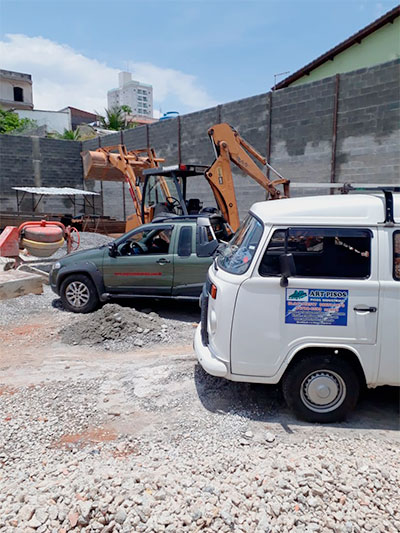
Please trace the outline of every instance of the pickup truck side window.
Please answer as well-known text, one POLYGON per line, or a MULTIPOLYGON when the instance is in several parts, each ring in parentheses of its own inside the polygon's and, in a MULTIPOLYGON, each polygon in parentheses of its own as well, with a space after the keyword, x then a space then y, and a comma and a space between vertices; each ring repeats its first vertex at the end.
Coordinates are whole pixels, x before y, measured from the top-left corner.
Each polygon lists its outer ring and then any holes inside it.
POLYGON ((393 234, 393 278, 396 280, 400 281, 400 231, 395 231, 393 234))
POLYGON ((191 255, 192 251, 192 226, 183 226, 180 230, 178 245, 178 256, 187 257, 191 255))
POLYGON ((362 229, 342 228, 290 228, 275 231, 267 247, 259 268, 260 276, 280 276, 279 256, 284 253, 293 253, 296 268, 296 275, 300 277, 349 278, 366 278, 370 276, 371 231, 362 229))
POLYGON ((119 244, 118 249, 119 256, 130 256, 156 254, 168 254, 170 245, 172 231, 172 227, 163 227, 161 228, 148 228, 144 230, 135 232, 127 239, 119 244))

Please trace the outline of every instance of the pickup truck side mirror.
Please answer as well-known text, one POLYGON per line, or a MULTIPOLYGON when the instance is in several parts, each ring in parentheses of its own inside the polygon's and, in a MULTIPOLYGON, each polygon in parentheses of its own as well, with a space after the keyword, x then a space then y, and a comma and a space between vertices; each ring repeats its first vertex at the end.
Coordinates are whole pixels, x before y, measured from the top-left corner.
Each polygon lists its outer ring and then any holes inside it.
POLYGON ((281 287, 288 287, 288 278, 296 275, 296 269, 294 259, 292 253, 286 253, 279 256, 280 267, 280 271, 282 275, 280 282, 281 287))
POLYGON ((113 242, 108 245, 109 251, 109 256, 112 257, 116 257, 118 255, 117 246, 115 242, 113 242))

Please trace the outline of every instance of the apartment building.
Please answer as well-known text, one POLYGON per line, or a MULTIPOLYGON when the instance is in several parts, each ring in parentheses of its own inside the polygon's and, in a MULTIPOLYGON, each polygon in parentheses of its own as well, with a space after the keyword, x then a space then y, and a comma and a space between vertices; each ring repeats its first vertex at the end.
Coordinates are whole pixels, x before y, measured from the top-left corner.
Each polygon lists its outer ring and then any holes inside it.
POLYGON ((116 107, 126 105, 132 109, 132 116, 153 118, 153 90, 152 86, 132 79, 132 74, 128 72, 119 72, 119 88, 110 89, 107 94, 108 104, 108 108, 116 107))

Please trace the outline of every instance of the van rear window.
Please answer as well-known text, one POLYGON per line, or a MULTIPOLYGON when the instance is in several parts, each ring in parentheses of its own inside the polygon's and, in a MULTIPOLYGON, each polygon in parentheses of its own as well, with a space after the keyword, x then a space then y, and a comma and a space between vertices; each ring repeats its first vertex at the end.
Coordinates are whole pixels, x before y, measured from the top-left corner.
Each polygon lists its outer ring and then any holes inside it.
POLYGON ((280 275, 279 255, 292 252, 296 268, 296 276, 305 277, 346 278, 366 278, 370 276, 371 264, 370 260, 372 235, 370 230, 341 228, 289 228, 276 230, 273 235, 265 252, 259 268, 260 276, 275 276, 280 275))

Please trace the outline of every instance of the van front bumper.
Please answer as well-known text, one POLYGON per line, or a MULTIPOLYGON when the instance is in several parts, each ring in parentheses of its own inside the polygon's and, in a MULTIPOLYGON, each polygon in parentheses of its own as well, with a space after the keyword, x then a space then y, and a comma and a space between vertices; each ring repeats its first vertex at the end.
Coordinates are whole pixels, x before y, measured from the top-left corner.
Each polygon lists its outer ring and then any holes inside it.
POLYGON ((204 346, 201 336, 201 324, 199 324, 196 330, 194 341, 194 347, 197 357, 198 361, 205 371, 210 374, 214 376, 221 377, 227 377, 229 372, 226 364, 215 356, 211 351, 208 346, 204 346))

